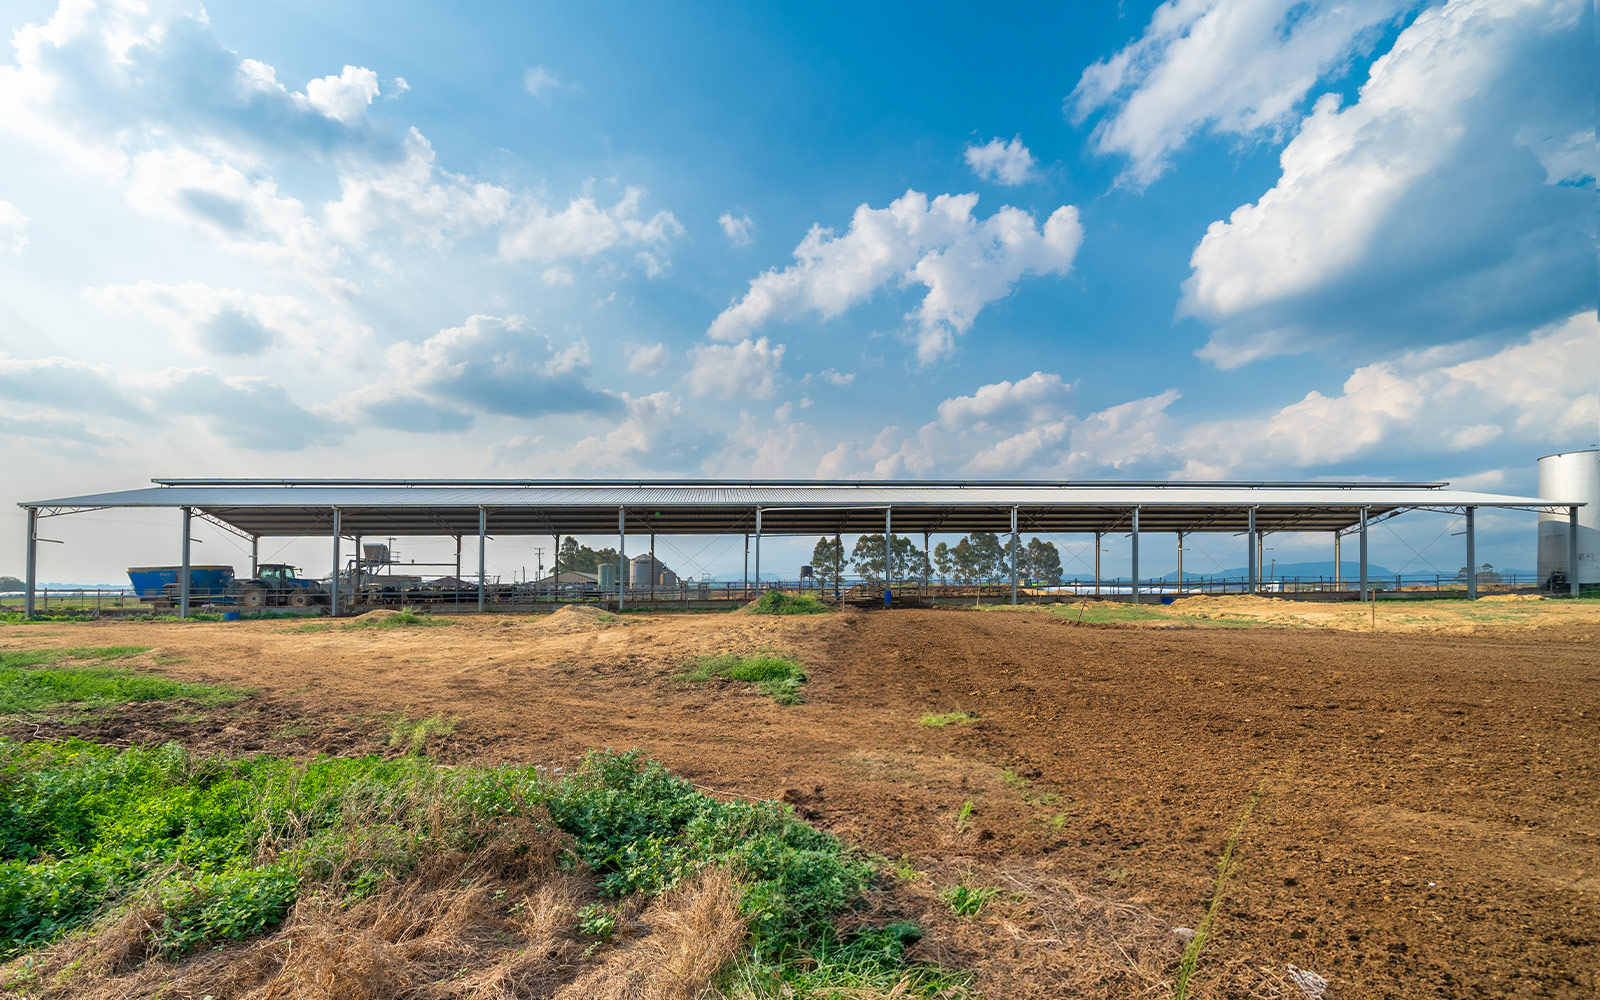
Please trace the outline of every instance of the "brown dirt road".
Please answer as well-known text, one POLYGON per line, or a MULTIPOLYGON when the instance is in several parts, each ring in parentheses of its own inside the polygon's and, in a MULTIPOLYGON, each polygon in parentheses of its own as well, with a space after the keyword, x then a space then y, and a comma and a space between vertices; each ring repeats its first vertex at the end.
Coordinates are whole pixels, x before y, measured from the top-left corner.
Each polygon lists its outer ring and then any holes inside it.
POLYGON ((456 716, 460 725, 436 750, 445 758, 565 764, 588 746, 637 747, 714 791, 787 800, 816 824, 927 874, 904 888, 898 904, 925 924, 927 955, 976 969, 987 997, 1167 995, 1182 943, 1171 927, 1196 927, 1211 896, 1219 852, 1253 791, 1263 791, 1194 982, 1197 996, 1303 996, 1288 978, 1291 965, 1326 976, 1330 997, 1593 997, 1600 952, 1600 627, 1580 621, 1545 629, 1453 635, 1252 628, 1072 626, 1048 614, 896 610, 796 618, 714 615, 463 619, 448 628, 300 630, 286 623, 0 626, 0 647, 137 644, 154 648, 136 663, 178 678, 248 685, 259 691, 225 726, 158 708, 74 730, 103 738, 180 739, 236 751, 382 750, 382 713, 456 716), (803 706, 780 706, 734 681, 687 687, 673 678, 698 654, 768 649, 797 654, 811 674, 803 706), (953 919, 933 894, 963 877, 1007 890, 978 920, 953 919), (957 710, 978 716, 970 725, 919 726, 920 714, 957 710))

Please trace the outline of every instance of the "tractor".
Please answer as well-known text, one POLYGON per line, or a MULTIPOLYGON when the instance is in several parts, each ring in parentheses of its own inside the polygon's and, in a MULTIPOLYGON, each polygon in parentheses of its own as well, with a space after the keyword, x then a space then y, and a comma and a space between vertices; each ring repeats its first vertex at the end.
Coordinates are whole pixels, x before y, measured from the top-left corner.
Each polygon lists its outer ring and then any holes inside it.
POLYGON ((321 582, 295 577, 295 568, 287 564, 263 564, 258 567, 257 576, 253 579, 234 580, 235 602, 242 607, 253 608, 272 606, 309 607, 325 603, 328 595, 324 586, 321 582))

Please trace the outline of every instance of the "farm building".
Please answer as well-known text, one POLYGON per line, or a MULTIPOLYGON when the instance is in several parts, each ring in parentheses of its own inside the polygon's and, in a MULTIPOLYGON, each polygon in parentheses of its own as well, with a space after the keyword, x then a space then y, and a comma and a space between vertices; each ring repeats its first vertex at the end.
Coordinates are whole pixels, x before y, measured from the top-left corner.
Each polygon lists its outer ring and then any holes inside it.
MULTIPOLYGON (((386 536, 450 536, 478 540, 477 604, 488 600, 483 572, 486 535, 553 535, 558 552, 562 535, 616 534, 619 554, 615 576, 627 580, 627 544, 659 534, 745 535, 754 543, 755 579, 760 580, 761 539, 773 535, 922 534, 925 547, 930 533, 993 532, 1010 537, 1011 599, 1017 600, 1016 550, 1019 530, 1091 534, 1096 537, 1095 578, 1099 581, 1099 537, 1112 532, 1131 538, 1133 601, 1146 587, 1139 574, 1140 533, 1176 534, 1181 581, 1183 537, 1194 532, 1245 535, 1249 563, 1247 591, 1259 589, 1261 539, 1274 532, 1326 532, 1339 565, 1340 546, 1347 537, 1358 545, 1360 573, 1351 590, 1364 598, 1368 592, 1367 555, 1369 526, 1411 511, 1448 512, 1464 517, 1466 565, 1475 565, 1474 513, 1481 508, 1530 511, 1566 520, 1569 562, 1576 566, 1582 496, 1521 497, 1449 489, 1447 483, 1300 482, 786 481, 669 480, 360 480, 166 479, 141 489, 27 502, 27 610, 31 615, 39 519, 105 508, 168 508, 181 513, 181 566, 189 567, 189 521, 200 517, 250 541, 253 566, 261 537, 328 537, 335 568, 343 541, 386 536)), ((336 614, 341 604, 337 577, 328 600, 336 614)), ((628 585, 615 587, 619 606, 627 600, 628 585)), ((1469 573, 1467 596, 1476 597, 1477 582, 1469 573)), ((185 614, 189 603, 186 587, 177 606, 185 614)), ((666 572, 650 555, 642 565, 666 572)))

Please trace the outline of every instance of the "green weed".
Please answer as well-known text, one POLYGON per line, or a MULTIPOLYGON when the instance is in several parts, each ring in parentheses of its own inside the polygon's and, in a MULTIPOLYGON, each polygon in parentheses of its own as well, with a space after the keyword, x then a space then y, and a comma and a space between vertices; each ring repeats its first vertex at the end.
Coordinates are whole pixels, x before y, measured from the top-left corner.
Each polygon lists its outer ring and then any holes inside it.
POLYGON ((927 727, 942 727, 952 725, 963 725, 978 721, 976 717, 961 710, 947 713, 926 713, 918 718, 918 724, 927 727))
POLYGON ((580 933, 602 941, 609 940, 615 932, 617 921, 617 912, 612 906, 596 903, 583 906, 577 913, 578 918, 575 927, 580 933))
POLYGON ((795 615, 829 613, 833 609, 812 593, 792 595, 776 590, 768 590, 747 610, 753 614, 780 615, 795 615))
POLYGON ((803 703, 799 690, 806 680, 806 675, 797 660, 772 653, 764 653, 742 658, 734 653, 704 657, 696 661, 679 679, 690 682, 705 682, 718 676, 755 684, 759 690, 780 704, 793 705, 803 703))
POLYGON ((963 882, 941 892, 940 897, 951 909, 956 916, 973 916, 980 912, 990 899, 999 893, 999 888, 973 886, 963 882))
POLYGON ((958 812, 955 823, 958 830, 963 829, 970 820, 975 808, 973 800, 967 799, 963 803, 958 812))
POLYGON ((1189 982, 1197 966, 1201 953, 1222 903, 1227 882, 1237 867, 1239 842, 1246 825, 1264 791, 1264 784, 1254 791, 1244 807, 1237 824, 1226 842, 1220 859, 1212 898, 1202 919, 1181 957, 1173 995, 1174 1000, 1186 1000, 1189 996, 1189 982))

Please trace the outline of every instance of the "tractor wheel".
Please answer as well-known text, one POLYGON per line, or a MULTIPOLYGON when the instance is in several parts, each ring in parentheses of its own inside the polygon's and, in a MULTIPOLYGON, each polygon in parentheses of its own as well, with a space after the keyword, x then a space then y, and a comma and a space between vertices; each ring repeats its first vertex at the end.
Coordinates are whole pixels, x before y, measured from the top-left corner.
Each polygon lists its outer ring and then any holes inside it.
POLYGON ((238 601, 241 606, 249 608, 261 608, 265 606, 267 600, 265 592, 259 589, 246 589, 240 593, 238 601))
POLYGON ((306 592, 301 591, 293 593, 289 598, 288 602, 290 606, 298 608, 303 608, 311 606, 313 602, 312 596, 306 592))

